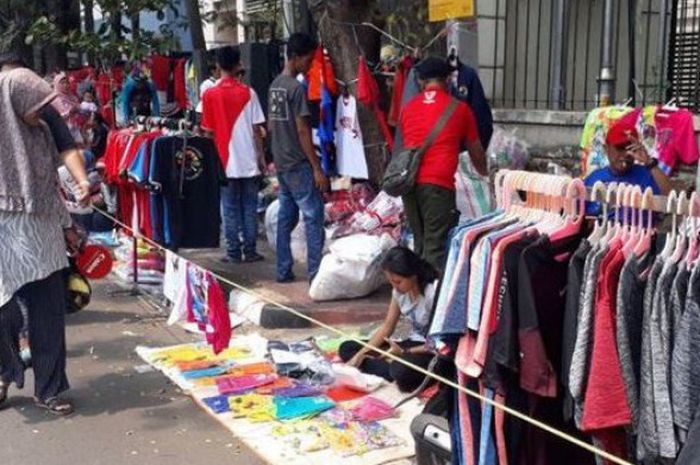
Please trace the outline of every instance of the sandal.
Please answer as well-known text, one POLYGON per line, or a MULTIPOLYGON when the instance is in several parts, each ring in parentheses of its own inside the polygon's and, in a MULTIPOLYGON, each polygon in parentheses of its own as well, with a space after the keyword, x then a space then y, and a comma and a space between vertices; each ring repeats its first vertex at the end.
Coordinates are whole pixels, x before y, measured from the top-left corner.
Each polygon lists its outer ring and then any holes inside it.
POLYGON ((11 383, 5 383, 4 381, 0 380, 0 405, 2 405, 7 399, 8 395, 9 385, 11 383))
POLYGON ((57 397, 53 397, 42 401, 36 399, 36 406, 47 410, 51 413, 56 415, 65 416, 69 415, 73 413, 74 409, 72 402, 68 400, 57 397))

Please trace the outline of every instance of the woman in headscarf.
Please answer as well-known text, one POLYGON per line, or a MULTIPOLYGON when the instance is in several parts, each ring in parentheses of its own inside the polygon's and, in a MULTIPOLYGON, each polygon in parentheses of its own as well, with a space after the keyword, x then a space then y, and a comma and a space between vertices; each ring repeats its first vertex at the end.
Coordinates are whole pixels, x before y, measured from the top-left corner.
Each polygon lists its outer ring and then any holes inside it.
POLYGON ((66 243, 74 240, 70 217, 58 194, 56 169, 61 164, 65 164, 79 185, 81 198, 86 197, 89 185, 83 159, 77 150, 71 149, 59 154, 49 129, 40 116, 40 111, 56 97, 49 85, 33 72, 20 66, 21 60, 13 53, 0 54, 0 138, 3 142, 0 146, 0 405, 6 400, 9 383, 14 382, 20 389, 24 383, 24 366, 19 355, 18 338, 23 322, 19 301, 27 306, 35 383, 35 400, 37 405, 59 415, 67 415, 73 411, 72 403, 58 396, 67 389, 65 335, 66 288, 63 271, 67 266, 66 243))
POLYGON ((55 97, 52 101, 52 105, 66 122, 76 142, 80 144, 84 141, 80 130, 86 121, 86 117, 83 114, 80 108, 80 101, 76 94, 72 91, 68 77, 65 73, 59 73, 54 78, 53 85, 55 97))

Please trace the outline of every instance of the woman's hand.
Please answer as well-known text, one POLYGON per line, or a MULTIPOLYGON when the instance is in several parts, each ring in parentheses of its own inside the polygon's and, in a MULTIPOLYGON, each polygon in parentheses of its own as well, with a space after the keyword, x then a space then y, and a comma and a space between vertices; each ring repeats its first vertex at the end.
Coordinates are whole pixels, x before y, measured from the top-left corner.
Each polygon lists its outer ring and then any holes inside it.
POLYGON ((393 355, 399 356, 405 354, 404 350, 398 343, 393 340, 386 338, 385 340, 389 345, 390 346, 388 352, 393 355))
POLYGON ((347 363, 347 364, 356 368, 360 368, 359 367, 368 355, 358 352, 357 354, 350 359, 347 363))

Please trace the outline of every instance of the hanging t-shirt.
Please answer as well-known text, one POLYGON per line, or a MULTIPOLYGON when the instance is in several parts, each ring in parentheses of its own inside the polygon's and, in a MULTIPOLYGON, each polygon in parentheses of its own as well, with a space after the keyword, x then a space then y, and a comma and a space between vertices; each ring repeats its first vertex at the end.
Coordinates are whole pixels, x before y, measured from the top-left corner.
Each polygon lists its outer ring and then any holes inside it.
POLYGON ((358 179, 368 179, 368 169, 365 154, 362 133, 359 123, 357 112, 357 103, 354 96, 349 95, 338 98, 335 124, 336 128, 337 154, 337 168, 340 175, 347 176, 358 179))
POLYGON ((220 184, 224 179, 217 151, 211 139, 200 137, 169 136, 160 138, 154 142, 151 157, 149 182, 156 188, 152 195, 151 216, 155 218, 162 218, 163 232, 162 242, 169 248, 215 248, 219 246, 220 226, 220 184))
MULTIPOLYGON (((477 126, 473 113, 467 104, 460 101, 439 135, 435 139, 432 145, 425 152, 418 171, 416 180, 416 184, 431 184, 453 190, 455 189, 455 176, 462 144, 476 142, 479 138, 477 126)), ((400 127, 403 137, 403 148, 420 147, 445 111, 453 97, 446 91, 439 89, 429 89, 414 97, 402 110, 400 121, 400 127)))
POLYGON ((166 251, 165 258, 165 271, 163 283, 163 294, 172 304, 172 308, 167 323, 171 325, 181 321, 186 321, 187 317, 187 261, 170 251, 166 251))
POLYGON ((691 165, 697 163, 699 157, 698 144, 695 135, 693 116, 691 112, 685 109, 671 110, 658 109, 655 116, 656 134, 656 146, 660 166, 667 167, 664 171, 670 174, 675 168, 678 161, 691 165))
POLYGON ((209 272, 191 263, 187 263, 187 316, 188 321, 197 323, 199 329, 205 332, 207 342, 212 345, 213 351, 217 354, 228 347, 231 336, 231 328, 229 312, 225 300, 223 291, 218 282, 209 272))
POLYGON ((257 95, 253 89, 246 86, 233 78, 223 78, 219 83, 207 91, 202 97, 203 107, 202 127, 213 132, 222 165, 228 178, 244 178, 258 176, 260 172, 257 161, 254 131, 254 125, 265 123, 265 118, 257 95))

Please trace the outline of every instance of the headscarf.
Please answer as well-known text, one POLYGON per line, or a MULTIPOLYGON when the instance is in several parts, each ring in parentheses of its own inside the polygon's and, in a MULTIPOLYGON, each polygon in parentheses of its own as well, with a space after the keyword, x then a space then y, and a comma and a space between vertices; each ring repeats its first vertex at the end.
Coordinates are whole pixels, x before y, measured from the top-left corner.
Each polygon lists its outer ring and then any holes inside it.
POLYGON ((77 109, 81 103, 78 98, 72 91, 64 92, 61 89, 60 82, 64 79, 69 79, 65 73, 59 73, 54 77, 53 84, 54 90, 57 96, 52 104, 62 117, 64 118, 68 117, 72 110, 77 109))
POLYGON ((60 161, 59 155, 46 124, 30 124, 25 121, 53 99, 54 95, 50 86, 36 74, 24 67, 13 70, 0 72, 0 149, 0 211, 22 212, 47 211, 56 207, 55 199, 56 168, 60 161))

